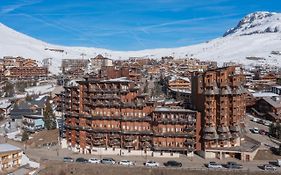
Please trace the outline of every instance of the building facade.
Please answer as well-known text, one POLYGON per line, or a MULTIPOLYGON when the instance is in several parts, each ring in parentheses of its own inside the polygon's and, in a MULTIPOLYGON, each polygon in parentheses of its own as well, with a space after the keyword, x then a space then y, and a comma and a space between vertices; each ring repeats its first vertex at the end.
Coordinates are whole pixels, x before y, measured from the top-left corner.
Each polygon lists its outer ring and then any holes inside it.
POLYGON ((15 146, 8 144, 0 144, 0 172, 19 167, 21 163, 22 155, 22 150, 19 148, 15 146))
POLYGON ((48 75, 48 69, 43 67, 13 67, 8 70, 5 71, 5 76, 10 77, 8 78, 25 79, 34 78, 47 77, 48 75))
MULTIPOLYGON (((196 73, 192 78, 192 101, 195 108, 202 113, 202 138, 201 140, 204 157, 216 157, 221 158, 223 150, 241 146, 241 129, 243 126, 244 117, 246 108, 245 95, 246 92, 243 86, 244 78, 242 71, 239 67, 233 67, 227 67, 206 71, 203 73, 196 73)), ((227 151, 224 155, 229 153, 227 151)))
POLYGON ((154 102, 148 100, 147 95, 143 94, 137 84, 126 78, 118 78, 106 80, 92 80, 88 79, 79 82, 79 87, 67 87, 65 92, 61 94, 61 100, 64 104, 63 107, 65 111, 65 134, 68 147, 75 151, 83 153, 94 153, 98 147, 106 150, 110 150, 116 153, 121 154, 133 152, 135 153, 163 154, 163 152, 176 153, 182 153, 192 155, 193 151, 200 148, 198 138, 200 128, 196 131, 196 120, 199 120, 199 113, 194 111, 182 109, 154 108, 154 102))
POLYGON ((194 151, 201 151, 200 135, 201 129, 201 124, 200 120, 201 118, 200 113, 191 110, 178 108, 164 107, 157 107, 153 112, 152 116, 153 120, 152 126, 153 134, 153 147, 155 151, 172 152, 177 152, 188 155, 192 155, 194 151))
POLYGON ((43 118, 43 116, 41 115, 24 115, 22 121, 22 128, 27 131, 32 132, 33 132, 44 129, 45 125, 43 118))

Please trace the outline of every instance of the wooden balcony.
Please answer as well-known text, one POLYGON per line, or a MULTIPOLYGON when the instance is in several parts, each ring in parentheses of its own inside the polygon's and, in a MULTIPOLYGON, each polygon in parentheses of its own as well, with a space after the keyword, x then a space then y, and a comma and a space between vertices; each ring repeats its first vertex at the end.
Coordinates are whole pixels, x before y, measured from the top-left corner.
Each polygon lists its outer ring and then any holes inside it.
POLYGON ((124 142, 123 145, 125 148, 131 148, 135 147, 134 143, 130 142, 124 142))
POLYGON ((152 137, 148 136, 142 136, 141 138, 140 136, 140 141, 143 142, 151 141, 152 139, 152 137))
POLYGON ((180 137, 189 138, 193 138, 195 137, 194 133, 190 133, 189 131, 189 133, 185 132, 166 132, 164 133, 154 133, 155 136, 166 137, 177 137, 182 138, 180 137))
POLYGON ((154 133, 152 131, 148 130, 136 131, 138 130, 129 131, 131 130, 122 130, 121 132, 122 134, 126 134, 130 135, 128 134, 135 135, 151 135, 154 133))
POLYGON ((145 122, 149 122, 153 119, 149 116, 142 117, 130 116, 122 116, 121 119, 121 121, 136 121, 145 122))
POLYGON ((109 140, 108 145, 110 146, 115 147, 117 147, 115 146, 120 147, 121 143, 119 139, 113 139, 109 140))
POLYGON ((188 146, 192 145, 192 147, 195 143, 195 141, 193 140, 188 139, 184 141, 184 145, 188 146))
POLYGON ((136 138, 133 136, 123 136, 123 140, 126 142, 131 142, 135 140, 136 138))

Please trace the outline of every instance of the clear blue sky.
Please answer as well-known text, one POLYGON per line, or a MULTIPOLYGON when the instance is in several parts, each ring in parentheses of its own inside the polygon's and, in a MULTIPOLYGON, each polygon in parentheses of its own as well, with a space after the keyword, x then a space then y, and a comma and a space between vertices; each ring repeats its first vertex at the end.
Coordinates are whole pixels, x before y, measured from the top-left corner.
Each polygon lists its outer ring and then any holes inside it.
POLYGON ((0 0, 0 22, 18 31, 29 35, 36 38, 50 43, 73 46, 90 46, 118 50, 136 50, 152 48, 173 47, 183 46, 201 42, 221 36, 228 29, 235 26, 242 17, 249 13, 256 11, 270 11, 281 12, 281 0, 0 0))

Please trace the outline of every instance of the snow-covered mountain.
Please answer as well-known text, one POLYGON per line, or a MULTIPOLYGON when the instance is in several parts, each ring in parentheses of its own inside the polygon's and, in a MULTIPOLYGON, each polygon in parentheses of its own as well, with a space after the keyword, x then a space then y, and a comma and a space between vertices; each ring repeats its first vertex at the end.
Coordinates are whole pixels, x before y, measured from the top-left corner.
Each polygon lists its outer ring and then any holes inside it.
POLYGON ((239 22, 237 26, 227 31, 224 35, 225 36, 232 34, 230 35, 247 35, 263 33, 280 33, 281 31, 281 14, 274 13, 270 12, 256 12, 250 14, 246 16, 239 22))
POLYGON ((101 54, 113 59, 125 59, 131 57, 141 57, 160 58, 163 56, 174 56, 178 58, 184 58, 189 57, 198 58, 204 60, 218 61, 219 64, 228 61, 233 61, 246 64, 269 64, 279 66, 281 66, 281 13, 260 12, 256 12, 246 16, 239 22, 237 26, 227 31, 224 36, 210 41, 195 45, 176 48, 170 48, 152 49, 136 51, 115 51, 98 48, 76 47, 69 47, 50 44, 33 38, 15 31, 0 23, 0 57, 5 56, 20 56, 34 58, 40 61, 46 58, 52 58, 52 65, 49 70, 54 73, 59 72, 59 67, 61 63, 61 59, 88 58, 95 57, 97 54, 101 54))

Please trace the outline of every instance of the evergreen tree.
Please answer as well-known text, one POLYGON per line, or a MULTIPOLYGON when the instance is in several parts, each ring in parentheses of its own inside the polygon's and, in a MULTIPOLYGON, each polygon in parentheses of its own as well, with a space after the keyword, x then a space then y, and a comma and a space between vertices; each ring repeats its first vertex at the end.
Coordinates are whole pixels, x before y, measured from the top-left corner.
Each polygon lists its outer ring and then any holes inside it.
POLYGON ((45 126, 48 130, 55 129, 56 125, 55 124, 55 118, 54 116, 52 107, 50 103, 50 99, 48 99, 45 105, 44 111, 43 114, 44 118, 45 126))
POLYGON ((21 141, 23 142, 28 140, 29 139, 29 135, 28 135, 27 131, 24 131, 22 135, 22 137, 21 141))
POLYGON ((276 122, 278 123, 272 124, 270 125, 269 130, 269 134, 277 139, 281 140, 281 126, 280 122, 276 122))

